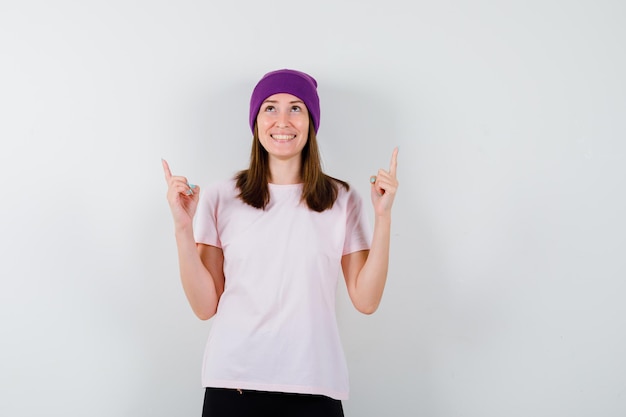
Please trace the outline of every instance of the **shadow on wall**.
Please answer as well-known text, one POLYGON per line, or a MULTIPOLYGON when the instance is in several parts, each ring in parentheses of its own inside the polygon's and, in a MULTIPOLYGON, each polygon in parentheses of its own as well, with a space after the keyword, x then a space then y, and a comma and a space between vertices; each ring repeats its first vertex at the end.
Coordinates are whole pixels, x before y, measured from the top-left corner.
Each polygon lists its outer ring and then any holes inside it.
POLYGON ((359 189, 369 189, 368 178, 380 167, 388 169, 393 148, 398 145, 398 132, 397 125, 402 122, 397 120, 391 98, 375 91, 366 91, 350 90, 338 85, 326 84, 319 90, 322 109, 320 130, 318 136, 326 169, 330 175, 334 175, 347 180, 359 189))

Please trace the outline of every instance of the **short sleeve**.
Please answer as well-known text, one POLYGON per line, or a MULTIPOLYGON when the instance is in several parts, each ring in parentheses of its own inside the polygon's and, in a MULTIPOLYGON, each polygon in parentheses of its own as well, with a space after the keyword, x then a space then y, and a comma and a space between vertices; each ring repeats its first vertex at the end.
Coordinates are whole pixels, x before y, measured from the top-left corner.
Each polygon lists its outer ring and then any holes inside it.
POLYGON ((343 255, 363 250, 370 250, 371 233, 367 217, 363 207, 363 203, 361 197, 354 191, 347 191, 346 218, 346 231, 342 256, 343 255))
POLYGON ((222 247, 218 231, 218 214, 220 197, 219 188, 214 186, 201 190, 198 206, 194 218, 194 237, 196 242, 221 248, 222 247))

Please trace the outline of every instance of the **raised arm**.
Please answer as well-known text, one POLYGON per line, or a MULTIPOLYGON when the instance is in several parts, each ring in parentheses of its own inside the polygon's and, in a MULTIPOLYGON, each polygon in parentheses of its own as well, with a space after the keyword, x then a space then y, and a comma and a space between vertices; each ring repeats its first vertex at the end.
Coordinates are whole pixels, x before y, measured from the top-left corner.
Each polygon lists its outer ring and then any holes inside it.
POLYGON ((180 275, 184 291, 192 309, 200 319, 207 320, 215 314, 219 300, 224 288, 223 261, 223 254, 220 248, 196 243, 193 234, 193 220, 199 200, 199 187, 189 183, 185 177, 172 175, 168 163, 162 159, 165 178, 168 185, 167 198, 173 216, 178 254, 180 275))
POLYGON ((342 257, 342 266, 349 295, 353 304, 357 310, 365 314, 371 314, 376 311, 382 298, 387 276, 389 260, 391 221, 391 211, 398 186, 398 182, 396 176, 398 147, 393 150, 389 171, 380 169, 376 176, 371 176, 371 197, 375 212, 374 228, 370 250, 351 253, 342 257))

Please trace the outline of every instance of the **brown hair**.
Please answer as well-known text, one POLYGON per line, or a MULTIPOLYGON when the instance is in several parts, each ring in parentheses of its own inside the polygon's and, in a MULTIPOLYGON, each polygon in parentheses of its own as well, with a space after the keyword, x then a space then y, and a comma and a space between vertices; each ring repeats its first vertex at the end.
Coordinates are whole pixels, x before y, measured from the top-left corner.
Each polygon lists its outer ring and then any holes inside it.
MULTIPOLYGON (((345 182, 329 176, 323 173, 317 140, 313 122, 310 119, 308 139, 301 153, 301 177, 303 182, 302 199, 312 211, 322 212, 332 207, 338 195, 339 184, 349 191, 349 184, 345 182)), ((238 172, 235 177, 237 187, 240 191, 238 197, 250 206, 260 209, 265 209, 270 199, 268 183, 270 176, 268 154, 259 141, 257 125, 255 123, 249 168, 238 172)))

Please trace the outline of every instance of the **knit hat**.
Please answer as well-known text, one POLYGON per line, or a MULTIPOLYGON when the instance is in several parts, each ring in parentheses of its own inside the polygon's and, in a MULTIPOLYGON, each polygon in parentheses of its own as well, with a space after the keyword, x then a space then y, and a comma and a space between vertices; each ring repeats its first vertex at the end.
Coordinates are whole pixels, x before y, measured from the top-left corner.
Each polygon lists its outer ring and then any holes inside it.
POLYGON ((250 110, 249 121, 251 129, 254 132, 255 123, 260 107, 264 100, 272 95, 280 93, 286 93, 294 95, 304 102, 313 121, 315 132, 317 132, 320 121, 320 107, 316 80, 308 74, 299 71, 288 69, 282 69, 267 73, 263 77, 257 84, 253 91, 250 102, 250 110))

